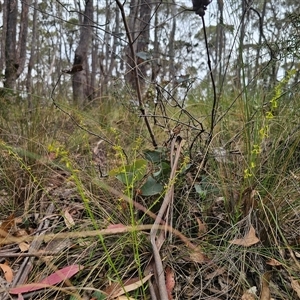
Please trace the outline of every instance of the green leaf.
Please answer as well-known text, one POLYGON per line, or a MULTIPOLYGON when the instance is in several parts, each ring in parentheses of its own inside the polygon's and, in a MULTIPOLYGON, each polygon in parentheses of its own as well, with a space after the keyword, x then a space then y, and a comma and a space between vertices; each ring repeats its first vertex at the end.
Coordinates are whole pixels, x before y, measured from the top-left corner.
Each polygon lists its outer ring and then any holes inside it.
POLYGON ((195 184, 194 186, 196 191, 199 195, 200 197, 205 198, 207 194, 207 192, 205 189, 204 191, 200 184, 195 184))
POLYGON ((155 164, 160 163, 162 159, 162 152, 159 150, 145 150, 144 153, 146 159, 151 162, 155 164))
POLYGON ((134 182, 140 181, 146 175, 147 169, 147 161, 143 159, 136 159, 132 164, 123 166, 122 167, 111 170, 109 173, 110 176, 114 176, 124 184, 126 185, 130 185, 134 184, 134 182))
POLYGON ((170 164, 167 162, 161 162, 159 170, 157 172, 153 173, 153 177, 155 177, 158 181, 158 179, 162 179, 162 180, 166 178, 169 178, 170 173, 171 169, 170 164))
POLYGON ((163 188, 163 186, 159 183, 151 176, 150 175, 147 179, 147 180, 143 186, 141 187, 141 191, 143 196, 151 196, 156 195, 162 192, 163 188))
POLYGON ((187 164, 182 168, 181 173, 181 174, 184 173, 189 170, 192 165, 193 164, 187 164))
POLYGON ((132 185, 134 180, 134 174, 132 173, 121 173, 117 175, 116 174, 116 178, 120 181, 125 185, 132 185))
POLYGON ((99 291, 94 291, 96 292, 93 292, 92 296, 97 300, 102 300, 106 299, 106 296, 99 291))

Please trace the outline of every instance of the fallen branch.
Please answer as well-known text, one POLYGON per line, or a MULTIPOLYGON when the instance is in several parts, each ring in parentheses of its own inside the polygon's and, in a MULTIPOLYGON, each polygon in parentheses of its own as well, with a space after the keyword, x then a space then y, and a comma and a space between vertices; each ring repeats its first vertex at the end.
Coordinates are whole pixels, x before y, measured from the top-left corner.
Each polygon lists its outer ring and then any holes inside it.
MULTIPOLYGON (((183 140, 181 140, 176 150, 175 157, 172 166, 171 173, 169 179, 168 189, 165 196, 152 228, 151 227, 150 237, 153 253, 155 264, 159 292, 161 300, 167 300, 168 298, 167 288, 166 288, 164 271, 162 261, 160 256, 159 249, 162 243, 158 246, 156 242, 156 238, 158 229, 157 224, 158 226, 163 218, 168 207, 171 202, 173 196, 174 190, 174 186, 176 173, 180 155, 182 146, 183 144, 183 140)), ((174 136, 172 143, 171 156, 174 148, 175 138, 174 136)), ((171 159, 172 162, 172 156, 171 159)))

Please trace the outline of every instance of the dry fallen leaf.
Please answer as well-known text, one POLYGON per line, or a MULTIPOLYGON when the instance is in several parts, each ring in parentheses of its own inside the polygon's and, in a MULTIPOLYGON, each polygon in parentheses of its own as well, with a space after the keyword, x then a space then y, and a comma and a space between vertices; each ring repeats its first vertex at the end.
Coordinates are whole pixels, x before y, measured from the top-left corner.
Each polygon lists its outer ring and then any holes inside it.
POLYGON ((70 213, 66 210, 64 213, 64 220, 67 227, 68 228, 70 229, 71 228, 74 226, 75 226, 75 222, 74 222, 73 218, 70 213))
POLYGON ((15 218, 14 214, 13 214, 8 217, 8 218, 1 222, 0 228, 5 231, 8 232, 15 226, 15 218))
POLYGON ((272 258, 265 263, 272 266, 281 266, 282 264, 280 262, 273 258, 272 258))
POLYGON ((198 263, 203 263, 207 261, 209 259, 205 256, 206 255, 202 253, 201 250, 196 249, 190 253, 190 257, 191 261, 198 263))
POLYGON ((166 270, 166 287, 168 295, 168 300, 172 300, 173 299, 172 294, 173 290, 175 286, 175 274, 173 270, 169 267, 167 267, 166 270))
POLYGON ((271 299, 269 285, 272 274, 272 272, 267 272, 263 274, 261 279, 262 283, 262 287, 261 291, 260 300, 269 300, 271 299))
POLYGON ((200 236, 206 233, 207 232, 207 228, 206 224, 202 222, 199 218, 196 217, 196 220, 198 224, 198 236, 200 236))
POLYGON ((248 294, 247 292, 243 294, 241 300, 256 300, 256 298, 253 294, 249 293, 248 294))
POLYGON ((0 238, 4 239, 3 240, 9 236, 10 234, 6 231, 0 228, 0 238))
POLYGON ((253 228, 252 224, 249 230, 249 231, 244 238, 239 239, 235 239, 229 242, 232 244, 241 245, 239 246, 249 247, 259 242, 259 240, 256 236, 254 226, 253 228))
POLYGON ((7 282, 10 283, 12 282, 13 278, 13 272, 9 265, 5 263, 6 264, 0 264, 0 268, 1 268, 4 274, 4 276, 7 282))
POLYGON ((122 296, 122 295, 131 291, 135 290, 145 284, 153 274, 146 275, 141 281, 138 277, 129 279, 125 281, 124 281, 123 285, 118 283, 114 283, 108 286, 104 291, 105 294, 109 295, 109 299, 114 299, 118 297, 118 300, 122 298, 118 296, 122 296))
POLYGON ((8 217, 8 218, 1 222, 0 227, 0 237, 6 238, 11 234, 9 233, 15 226, 15 219, 14 214, 13 214, 8 217))
POLYGON ((300 299, 300 286, 299 281, 296 280, 290 277, 291 283, 291 285, 293 289, 297 294, 300 299))
POLYGON ((142 279, 130 284, 124 286, 121 291, 116 294, 116 296, 120 296, 128 292, 135 290, 140 287, 144 284, 150 279, 153 274, 149 274, 142 279))
POLYGON ((242 296, 241 300, 255 300, 257 299, 256 292, 257 294, 257 290, 256 286, 254 286, 252 287, 245 292, 242 296))
POLYGON ((24 293, 35 291, 45 288, 49 288, 70 278, 84 268, 80 265, 71 265, 69 266, 68 266, 58 270, 37 283, 33 283, 21 285, 13 288, 9 289, 9 293, 12 294, 18 295, 24 293))
POLYGON ((27 250, 31 247, 30 246, 28 243, 22 242, 18 244, 20 251, 22 252, 29 251, 27 250))

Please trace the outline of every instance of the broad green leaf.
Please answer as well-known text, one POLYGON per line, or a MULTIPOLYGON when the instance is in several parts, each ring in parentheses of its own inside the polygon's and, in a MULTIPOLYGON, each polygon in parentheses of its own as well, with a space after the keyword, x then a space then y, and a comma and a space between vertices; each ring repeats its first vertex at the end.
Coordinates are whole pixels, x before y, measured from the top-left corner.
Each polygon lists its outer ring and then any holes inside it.
POLYGON ((162 152, 159 150, 145 150, 144 153, 146 159, 151 162, 155 164, 160 163, 162 159, 162 152))
POLYGON ((163 188, 163 186, 159 183, 151 176, 150 175, 147 179, 147 180, 143 186, 141 187, 141 191, 143 196, 151 196, 156 195, 162 192, 163 188))
POLYGON ((120 181, 125 185, 132 185, 134 180, 134 174, 130 172, 130 173, 128 172, 126 173, 121 173, 117 175, 116 174, 116 178, 120 181))

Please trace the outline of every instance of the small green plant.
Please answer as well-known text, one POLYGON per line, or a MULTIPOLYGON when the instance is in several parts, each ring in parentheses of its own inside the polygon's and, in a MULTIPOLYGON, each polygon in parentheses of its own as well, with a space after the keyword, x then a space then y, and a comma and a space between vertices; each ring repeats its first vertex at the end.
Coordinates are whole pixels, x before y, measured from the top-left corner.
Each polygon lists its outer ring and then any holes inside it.
POLYGON ((165 158, 165 154, 163 149, 159 149, 155 150, 144 150, 144 155, 145 159, 137 159, 133 161, 133 163, 126 165, 120 167, 112 170, 109 173, 110 176, 114 176, 125 185, 125 187, 131 191, 133 190, 138 191, 138 194, 145 196, 152 196, 159 195, 163 190, 171 171, 170 162, 165 158))

